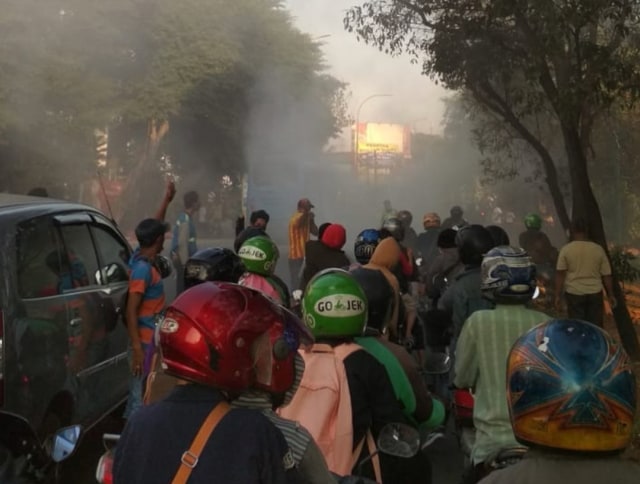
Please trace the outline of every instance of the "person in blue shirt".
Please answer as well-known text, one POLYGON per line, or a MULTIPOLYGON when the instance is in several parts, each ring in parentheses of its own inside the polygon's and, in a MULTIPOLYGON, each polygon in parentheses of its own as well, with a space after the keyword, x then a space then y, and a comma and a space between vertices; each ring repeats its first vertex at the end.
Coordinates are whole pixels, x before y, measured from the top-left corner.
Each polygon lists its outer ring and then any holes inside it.
MULTIPOLYGON (((181 274, 188 259, 197 252, 197 238, 196 227, 194 218, 200 208, 200 201, 198 193, 194 191, 189 191, 183 196, 184 204, 184 209, 178 216, 175 224, 173 228, 173 235, 171 247, 171 255, 177 273, 181 274)), ((180 294, 184 289, 182 278, 177 278, 177 294, 180 294)))
POLYGON ((129 264, 130 273, 125 316, 130 340, 129 349, 129 360, 132 373, 129 384, 129 396, 123 418, 128 418, 142 406, 143 388, 143 380, 149 369, 144 367, 145 359, 150 362, 153 336, 157 317, 164 308, 165 296, 161 275, 155 263, 164 246, 165 235, 169 227, 164 221, 167 207, 175 195, 175 188, 173 182, 169 180, 162 204, 155 217, 142 220, 136 227, 135 232, 139 246, 130 257, 129 264))

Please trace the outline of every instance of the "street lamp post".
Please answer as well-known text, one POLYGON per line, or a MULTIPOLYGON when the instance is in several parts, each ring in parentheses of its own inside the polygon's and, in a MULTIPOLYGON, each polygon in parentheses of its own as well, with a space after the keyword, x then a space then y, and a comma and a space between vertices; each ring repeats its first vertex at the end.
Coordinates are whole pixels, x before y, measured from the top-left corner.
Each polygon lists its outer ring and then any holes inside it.
POLYGON ((369 101, 375 98, 384 97, 391 97, 391 94, 373 94, 363 100, 359 105, 356 112, 355 129, 354 152, 353 159, 354 169, 357 169, 358 155, 359 133, 359 124, 360 112, 363 106, 369 101))

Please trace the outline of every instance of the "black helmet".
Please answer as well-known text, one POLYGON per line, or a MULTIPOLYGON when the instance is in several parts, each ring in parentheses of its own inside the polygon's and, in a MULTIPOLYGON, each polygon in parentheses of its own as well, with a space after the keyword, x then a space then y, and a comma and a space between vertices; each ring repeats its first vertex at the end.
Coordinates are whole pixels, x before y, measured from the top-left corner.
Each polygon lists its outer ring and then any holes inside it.
POLYGON ((172 274, 173 270, 173 266, 170 260, 166 257, 162 255, 159 255, 154 258, 153 264, 161 275, 162 279, 164 279, 168 277, 172 274))
POLYGON ((469 266, 480 266, 482 262, 484 254, 485 254, 494 247, 494 242, 490 232, 484 226, 473 224, 461 228, 456 235, 456 244, 460 255, 460 259, 463 264, 469 266))
POLYGON ((510 240, 508 235, 505 230, 501 227, 497 225, 490 225, 485 227, 490 233, 493 239, 494 243, 494 247, 503 246, 510 246, 510 240))
POLYGON ((405 230, 403 225, 399 218, 392 217, 385 220, 382 226, 382 229, 387 231, 395 240, 399 242, 404 239, 405 230))
POLYGON ((184 271, 184 285, 186 289, 206 281, 213 281, 237 283, 239 279, 246 270, 239 256, 231 250, 226 248, 211 248, 198 251, 187 261, 184 271))
POLYGON ((356 260, 361 264, 367 264, 369 261, 374 251, 381 239, 379 230, 373 229, 364 229, 357 237, 354 246, 354 252, 356 260))
POLYGON ((350 273, 363 289, 368 302, 368 315, 366 328, 366 332, 370 335, 375 335, 384 334, 386 331, 393 313, 394 299, 393 289, 382 272, 375 269, 356 268, 350 273))
POLYGON ((411 212, 407 210, 402 210, 397 213, 397 217, 400 221, 405 229, 411 227, 413 217, 412 216, 411 212))

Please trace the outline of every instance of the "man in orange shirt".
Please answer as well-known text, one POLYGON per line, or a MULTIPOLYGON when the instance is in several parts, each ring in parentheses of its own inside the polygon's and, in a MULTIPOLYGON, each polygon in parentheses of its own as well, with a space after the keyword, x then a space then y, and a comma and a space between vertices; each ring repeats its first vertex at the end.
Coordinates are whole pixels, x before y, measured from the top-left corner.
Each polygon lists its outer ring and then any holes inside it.
POLYGON ((318 228, 315 223, 315 216, 311 209, 314 208, 309 199, 303 198, 298 201, 297 210, 290 219, 289 224, 289 251, 290 287, 295 288, 299 286, 300 273, 304 263, 305 253, 305 244, 309 239, 311 234, 318 235, 318 228))

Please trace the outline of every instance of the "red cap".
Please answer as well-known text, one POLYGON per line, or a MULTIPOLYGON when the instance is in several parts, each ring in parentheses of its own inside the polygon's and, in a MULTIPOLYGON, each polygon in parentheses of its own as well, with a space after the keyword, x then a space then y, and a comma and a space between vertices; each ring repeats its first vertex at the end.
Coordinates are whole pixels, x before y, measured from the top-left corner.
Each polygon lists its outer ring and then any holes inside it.
POLYGON ((297 205, 298 209, 309 209, 314 208, 314 206, 310 201, 308 198, 303 198, 299 200, 297 205))
POLYGON ((323 233, 321 238, 321 242, 328 247, 335 249, 341 249, 344 245, 346 241, 346 230, 342 225, 338 224, 332 224, 327 227, 323 233))

